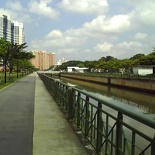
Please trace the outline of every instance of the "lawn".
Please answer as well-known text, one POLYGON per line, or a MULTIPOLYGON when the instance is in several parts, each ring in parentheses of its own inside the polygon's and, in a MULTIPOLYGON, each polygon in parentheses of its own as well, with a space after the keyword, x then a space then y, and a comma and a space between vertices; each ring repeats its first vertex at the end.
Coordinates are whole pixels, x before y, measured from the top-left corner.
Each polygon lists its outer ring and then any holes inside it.
POLYGON ((6 84, 5 81, 5 77, 4 73, 0 73, 0 89, 2 89, 7 86, 22 78, 26 76, 25 74, 24 74, 19 73, 18 75, 18 79, 17 77, 17 73, 13 72, 14 73, 9 74, 11 73, 6 73, 6 84))

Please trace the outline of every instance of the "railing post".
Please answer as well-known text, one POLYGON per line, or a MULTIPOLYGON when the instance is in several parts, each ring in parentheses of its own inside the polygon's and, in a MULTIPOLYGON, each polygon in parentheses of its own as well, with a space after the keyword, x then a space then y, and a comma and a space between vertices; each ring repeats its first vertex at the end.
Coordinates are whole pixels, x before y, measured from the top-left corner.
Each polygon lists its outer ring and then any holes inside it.
POLYGON ((102 112, 102 105, 99 101, 98 103, 97 116, 97 138, 96 149, 96 153, 99 154, 100 154, 102 142, 103 137, 102 133, 103 129, 103 125, 102 112))
POLYGON ((54 81, 54 91, 55 89, 54 94, 54 98, 56 101, 57 97, 57 81, 54 81))
POLYGON ((116 126, 116 144, 115 155, 120 155, 120 151, 118 150, 122 150, 122 123, 121 123, 123 119, 123 117, 122 113, 118 112, 117 120, 115 121, 117 121, 116 126))
POLYGON ((77 127, 81 126, 80 125, 80 111, 81 113, 80 108, 80 99, 81 95, 79 91, 78 93, 77 104, 77 127))
POLYGON ((69 87, 68 90, 68 120, 71 120, 73 117, 73 92, 72 87, 69 87))
POLYGON ((151 155, 154 155, 155 153, 155 135, 154 137, 151 144, 151 155))
POLYGON ((86 96, 86 101, 85 105, 86 103, 85 108, 85 136, 86 138, 88 134, 89 124, 89 98, 90 97, 86 96))

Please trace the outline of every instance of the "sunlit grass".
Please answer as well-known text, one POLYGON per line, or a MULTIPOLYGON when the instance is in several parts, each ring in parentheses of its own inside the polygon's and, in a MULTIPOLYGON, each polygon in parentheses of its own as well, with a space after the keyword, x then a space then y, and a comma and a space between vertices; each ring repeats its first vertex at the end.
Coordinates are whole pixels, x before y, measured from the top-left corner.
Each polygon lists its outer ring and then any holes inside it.
POLYGON ((18 79, 17 77, 17 73, 13 72, 14 73, 9 74, 11 73, 6 73, 6 84, 5 81, 5 74, 4 73, 0 73, 0 89, 2 89, 7 86, 22 78, 26 76, 28 74, 23 74, 19 73, 18 75, 18 79))

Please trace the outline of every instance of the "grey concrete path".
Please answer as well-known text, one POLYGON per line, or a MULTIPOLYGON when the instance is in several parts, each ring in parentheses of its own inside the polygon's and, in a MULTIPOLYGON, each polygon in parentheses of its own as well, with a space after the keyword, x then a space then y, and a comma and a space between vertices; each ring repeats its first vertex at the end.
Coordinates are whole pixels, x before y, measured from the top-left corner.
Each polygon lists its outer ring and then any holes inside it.
POLYGON ((48 92, 44 86, 44 85, 37 75, 36 80, 35 103, 34 121, 34 125, 33 146, 33 155, 87 155, 86 151, 73 131, 71 127, 60 110, 57 105, 48 92))
POLYGON ((0 155, 88 155, 85 149, 82 145, 69 124, 55 102, 50 95, 46 89, 44 85, 40 79, 37 74, 34 73, 18 81, 6 88, 0 91, 0 155))

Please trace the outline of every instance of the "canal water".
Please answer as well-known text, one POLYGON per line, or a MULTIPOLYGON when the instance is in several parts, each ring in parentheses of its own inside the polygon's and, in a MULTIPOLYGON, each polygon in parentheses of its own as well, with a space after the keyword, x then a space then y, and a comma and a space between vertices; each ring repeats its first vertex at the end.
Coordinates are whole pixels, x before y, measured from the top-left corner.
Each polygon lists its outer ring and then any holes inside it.
POLYGON ((100 98, 104 97, 105 96, 113 99, 128 105, 132 108, 130 109, 136 109, 137 112, 145 115, 145 117, 152 119, 155 121, 155 95, 150 93, 145 93, 143 92, 126 89, 121 88, 119 87, 115 87, 99 84, 87 82, 79 80, 70 79, 66 78, 61 78, 61 80, 65 83, 72 85, 74 85, 78 88, 82 90, 86 91, 99 97, 100 98))

